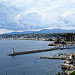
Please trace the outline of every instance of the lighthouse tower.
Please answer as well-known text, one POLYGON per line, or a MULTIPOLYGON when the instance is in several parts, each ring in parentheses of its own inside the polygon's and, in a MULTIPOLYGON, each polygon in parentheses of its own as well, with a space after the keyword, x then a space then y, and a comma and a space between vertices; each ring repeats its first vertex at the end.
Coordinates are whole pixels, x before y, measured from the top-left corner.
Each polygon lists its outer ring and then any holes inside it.
POLYGON ((12 54, 14 54, 14 48, 12 48, 12 54))

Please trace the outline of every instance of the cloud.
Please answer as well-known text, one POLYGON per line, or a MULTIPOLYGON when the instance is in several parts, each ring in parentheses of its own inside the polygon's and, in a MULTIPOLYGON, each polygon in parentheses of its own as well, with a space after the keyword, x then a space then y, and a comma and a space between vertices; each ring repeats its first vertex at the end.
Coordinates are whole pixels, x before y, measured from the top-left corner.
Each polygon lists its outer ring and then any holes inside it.
POLYGON ((34 12, 35 13, 29 13, 21 18, 19 21, 20 23, 24 25, 25 24, 29 25, 29 26, 33 25, 34 26, 41 26, 42 24, 42 17, 38 14, 34 12))
POLYGON ((75 0, 70 0, 72 1, 66 0, 42 0, 44 1, 40 0, 0 0, 0 29, 4 29, 17 31, 20 30, 24 31, 25 30, 35 30, 45 28, 62 28, 69 29, 69 26, 71 29, 75 28, 75 20, 74 22, 75 16, 75 0))
POLYGON ((0 30, 0 34, 8 33, 15 32, 13 30, 1 29, 0 30))

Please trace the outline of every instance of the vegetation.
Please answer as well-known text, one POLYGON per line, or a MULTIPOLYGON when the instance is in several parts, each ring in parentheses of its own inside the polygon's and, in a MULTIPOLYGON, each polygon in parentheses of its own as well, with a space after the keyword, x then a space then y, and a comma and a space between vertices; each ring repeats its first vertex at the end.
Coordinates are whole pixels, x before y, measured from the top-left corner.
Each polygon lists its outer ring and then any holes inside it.
POLYGON ((64 34, 63 34, 59 36, 56 38, 54 43, 66 44, 70 44, 75 42, 75 33, 66 33, 64 34))
POLYGON ((27 39, 25 38, 29 39, 33 39, 33 38, 38 40, 39 39, 40 41, 40 37, 42 39, 46 39, 46 41, 51 41, 55 40, 55 41, 56 45, 58 43, 65 44, 65 42, 68 42, 75 41, 75 33, 42 33, 40 34, 36 33, 33 33, 29 34, 4 34, 0 35, 0 39, 21 39, 19 38, 23 39, 27 39), (55 39, 55 38, 56 38, 57 39, 55 39))
MULTIPOLYGON (((0 38, 4 39, 13 38, 47 38, 56 37, 62 35, 64 33, 43 33, 39 34, 37 33, 34 33, 30 34, 11 34, 7 35, 9 34, 4 34, 0 35, 0 38)), ((51 40, 50 38, 49 40, 51 40)))
POLYGON ((75 75, 75 71, 70 74, 68 75, 75 75))
POLYGON ((60 36, 63 37, 67 40, 65 41, 74 41, 75 35, 75 33, 67 33, 60 36))

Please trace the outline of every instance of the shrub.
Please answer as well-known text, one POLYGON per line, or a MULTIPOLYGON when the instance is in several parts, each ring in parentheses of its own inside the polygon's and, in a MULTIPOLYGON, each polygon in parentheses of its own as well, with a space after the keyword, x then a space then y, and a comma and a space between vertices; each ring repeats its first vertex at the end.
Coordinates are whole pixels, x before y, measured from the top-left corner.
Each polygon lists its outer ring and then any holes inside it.
POLYGON ((75 71, 70 74, 68 75, 75 75, 75 71))

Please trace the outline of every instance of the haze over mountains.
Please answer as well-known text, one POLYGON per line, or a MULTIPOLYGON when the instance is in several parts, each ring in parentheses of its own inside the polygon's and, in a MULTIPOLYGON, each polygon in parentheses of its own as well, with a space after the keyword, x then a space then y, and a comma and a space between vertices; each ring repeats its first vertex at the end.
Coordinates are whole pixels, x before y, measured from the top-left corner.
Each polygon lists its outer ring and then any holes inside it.
POLYGON ((68 30, 62 29, 56 28, 58 29, 43 29, 39 31, 29 31, 19 32, 7 33, 5 34, 25 34, 36 33, 40 33, 38 34, 43 33, 75 33, 75 32, 74 28, 73 30, 68 30))

